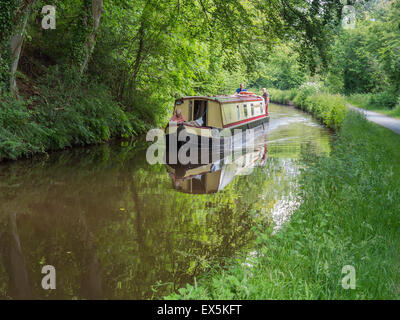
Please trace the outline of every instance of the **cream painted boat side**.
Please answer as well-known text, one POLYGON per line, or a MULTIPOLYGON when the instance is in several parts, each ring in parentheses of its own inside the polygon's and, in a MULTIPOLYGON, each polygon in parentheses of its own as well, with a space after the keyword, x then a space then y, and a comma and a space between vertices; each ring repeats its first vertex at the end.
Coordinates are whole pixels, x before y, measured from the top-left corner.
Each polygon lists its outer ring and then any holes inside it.
POLYGON ((254 117, 266 114, 264 102, 258 101, 241 103, 226 104, 222 104, 223 126, 229 125, 240 121, 249 120, 254 117))
POLYGON ((242 102, 222 103, 205 98, 199 98, 187 99, 183 99, 181 104, 175 104, 175 109, 181 109, 182 114, 187 122, 193 121, 194 103, 195 100, 208 101, 207 119, 207 123, 205 126, 222 129, 224 126, 228 126, 243 121, 250 120, 255 117, 266 115, 265 104, 264 100, 258 100, 242 102))
POLYGON ((218 128, 222 128, 223 126, 221 111, 221 104, 218 102, 209 101, 208 104, 207 126, 218 128))

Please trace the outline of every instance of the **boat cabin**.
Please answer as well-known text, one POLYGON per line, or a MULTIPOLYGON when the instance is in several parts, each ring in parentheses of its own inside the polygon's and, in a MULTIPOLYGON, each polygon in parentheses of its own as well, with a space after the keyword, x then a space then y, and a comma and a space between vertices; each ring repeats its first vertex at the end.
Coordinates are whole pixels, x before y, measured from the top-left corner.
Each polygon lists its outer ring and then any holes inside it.
POLYGON ((224 128, 235 128, 247 123, 267 117, 264 99, 261 97, 253 94, 247 95, 225 95, 209 97, 203 96, 198 96, 184 97, 175 101, 174 111, 180 109, 185 119, 185 123, 195 122, 196 126, 201 127, 207 127, 223 129, 224 128))

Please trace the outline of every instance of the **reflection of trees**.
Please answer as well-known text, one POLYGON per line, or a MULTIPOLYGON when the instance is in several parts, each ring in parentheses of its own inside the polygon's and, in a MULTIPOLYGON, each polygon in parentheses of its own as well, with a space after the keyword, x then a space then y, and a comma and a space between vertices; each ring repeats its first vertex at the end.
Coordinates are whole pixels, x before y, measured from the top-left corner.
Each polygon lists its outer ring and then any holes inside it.
MULTIPOLYGON (((274 177, 282 175, 280 168, 271 175, 271 167, 257 168, 257 175, 238 177, 220 193, 209 195, 187 195, 172 190, 169 177, 162 166, 148 166, 143 152, 123 151, 105 146, 97 148, 93 148, 89 155, 83 150, 55 155, 46 163, 19 162, 0 168, 4 184, 0 184, 0 203, 7 203, 0 219, 10 212, 17 212, 18 229, 23 255, 14 265, 23 271, 25 258, 25 282, 33 284, 31 292, 26 288, 22 290, 24 294, 32 294, 40 298, 149 298, 153 296, 152 285, 159 283, 157 297, 181 286, 203 271, 208 264, 236 254, 251 243, 253 236, 251 229, 259 220, 258 216, 262 209, 273 204, 278 182, 274 177), (42 276, 40 271, 43 264, 55 265, 57 274, 57 290, 47 292, 40 287, 42 276), (5 193, 13 195, 13 200, 3 198, 5 193)), ((11 283, 0 293, 5 296, 15 296, 11 283)), ((0 268, 0 279, 5 279, 4 272, 10 274, 10 268, 0 268)), ((11 246, 2 241, 3 249, 11 246)), ((3 257, 3 266, 8 261, 3 257)), ((2 226, 3 235, 7 228, 2 226)), ((19 248, 14 241, 13 248, 19 248)))
POLYGON ((100 262, 98 258, 97 251, 95 244, 94 245, 95 240, 93 234, 89 230, 87 223, 86 218, 83 212, 79 220, 80 222, 82 231, 81 232, 84 251, 84 255, 82 257, 82 283, 81 288, 82 296, 91 299, 100 299, 103 297, 102 290, 101 267, 100 262))
POLYGON ((0 233, 1 253, 3 262, 8 278, 9 295, 15 299, 32 299, 33 296, 29 280, 24 256, 21 249, 21 245, 17 225, 15 211, 8 214, 9 219, 5 224, 1 234, 0 233))

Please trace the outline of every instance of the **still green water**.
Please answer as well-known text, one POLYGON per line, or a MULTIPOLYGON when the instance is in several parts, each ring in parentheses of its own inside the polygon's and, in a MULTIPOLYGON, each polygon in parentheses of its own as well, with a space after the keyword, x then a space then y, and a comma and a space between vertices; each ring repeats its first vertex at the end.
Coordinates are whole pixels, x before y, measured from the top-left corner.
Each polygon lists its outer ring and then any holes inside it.
POLYGON ((320 125, 310 116, 291 107, 270 105, 271 118, 267 132, 259 141, 260 147, 254 157, 254 166, 237 171, 238 167, 214 166, 213 179, 204 178, 212 173, 199 169, 196 175, 180 181, 163 164, 149 165, 145 156, 148 143, 137 141, 128 146, 106 145, 69 150, 52 154, 48 157, 0 164, 0 299, 142 299, 159 298, 190 282, 211 264, 223 264, 224 259, 248 253, 252 250, 255 227, 273 225, 277 228, 288 219, 298 203, 296 199, 296 177, 299 171, 301 149, 306 146, 320 153, 329 153, 331 136, 328 130, 320 125), (42 268, 46 265, 53 265, 56 271, 56 290, 42 289, 42 268), (218 181, 218 192, 207 193, 207 181, 218 181))

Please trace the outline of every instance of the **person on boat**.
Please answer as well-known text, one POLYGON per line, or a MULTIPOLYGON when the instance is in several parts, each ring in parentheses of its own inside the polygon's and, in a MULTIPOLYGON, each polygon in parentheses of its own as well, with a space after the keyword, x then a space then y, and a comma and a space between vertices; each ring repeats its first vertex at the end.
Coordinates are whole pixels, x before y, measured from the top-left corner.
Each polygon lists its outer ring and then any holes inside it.
POLYGON ((243 83, 241 83, 240 86, 241 87, 237 89, 235 93, 235 95, 237 95, 241 93, 242 92, 247 92, 247 89, 245 88, 243 83))
POLYGON ((170 120, 170 122, 176 122, 178 124, 185 122, 184 116, 182 114, 181 109, 176 109, 176 110, 173 117, 170 120))
POLYGON ((268 108, 270 100, 270 96, 266 88, 262 88, 262 95, 265 101, 266 115, 268 115, 268 108))

